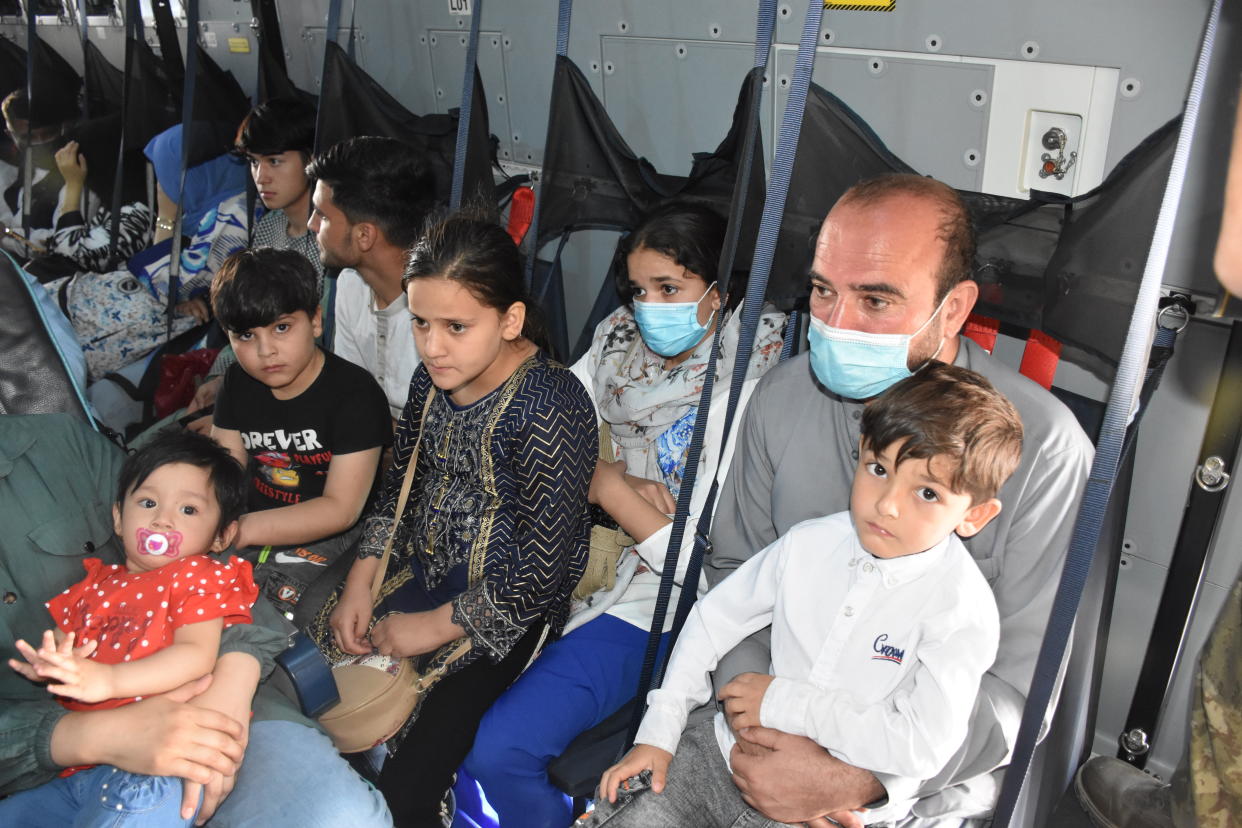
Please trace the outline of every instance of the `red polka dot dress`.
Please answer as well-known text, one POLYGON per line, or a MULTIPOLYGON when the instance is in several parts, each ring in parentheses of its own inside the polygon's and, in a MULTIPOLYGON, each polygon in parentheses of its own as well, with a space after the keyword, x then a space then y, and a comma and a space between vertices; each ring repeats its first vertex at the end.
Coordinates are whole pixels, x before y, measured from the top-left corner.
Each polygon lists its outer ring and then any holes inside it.
MULTIPOLYGON (((145 657, 173 643, 174 632, 181 626, 223 617, 225 627, 251 621, 251 608, 258 595, 250 563, 235 557, 224 563, 204 555, 194 555, 146 572, 134 573, 119 565, 107 565, 97 558, 83 559, 87 577, 45 604, 61 631, 76 633, 75 643, 95 640, 99 644, 91 658, 105 664, 119 664, 145 657)), ((72 710, 94 710, 116 708, 137 699, 125 698, 90 704, 62 698, 60 703, 72 710)))

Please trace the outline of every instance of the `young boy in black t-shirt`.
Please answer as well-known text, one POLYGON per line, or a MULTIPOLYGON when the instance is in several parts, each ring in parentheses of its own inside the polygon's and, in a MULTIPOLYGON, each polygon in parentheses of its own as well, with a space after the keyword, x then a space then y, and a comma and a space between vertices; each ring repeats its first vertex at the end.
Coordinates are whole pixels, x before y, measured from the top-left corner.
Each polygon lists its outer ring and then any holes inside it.
POLYGON ((354 530, 374 483, 381 452, 392 441, 388 407, 382 390, 367 371, 316 346, 315 339, 321 332, 318 276, 312 265, 297 251, 260 248, 238 252, 225 261, 214 278, 210 294, 215 315, 227 333, 238 361, 227 372, 215 406, 212 435, 246 466, 250 475, 249 512, 240 519, 236 546, 245 556, 257 559, 256 576, 266 595, 285 611, 291 609, 306 588, 354 541, 354 530))

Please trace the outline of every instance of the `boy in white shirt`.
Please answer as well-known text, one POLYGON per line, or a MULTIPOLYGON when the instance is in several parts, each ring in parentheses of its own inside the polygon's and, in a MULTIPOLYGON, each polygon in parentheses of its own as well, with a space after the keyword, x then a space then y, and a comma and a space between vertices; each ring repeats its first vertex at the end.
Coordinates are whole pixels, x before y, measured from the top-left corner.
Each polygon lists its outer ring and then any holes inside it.
MULTIPOLYGON (((978 373, 935 361, 873 400, 865 410, 849 512, 804 521, 752 558, 695 605, 676 644, 662 688, 653 691, 633 749, 601 778, 599 807, 580 823, 611 826, 777 825, 747 806, 732 781, 728 758, 739 734, 756 725, 809 737, 852 766, 914 778, 933 778, 963 742, 980 680, 996 656, 1000 622, 990 586, 959 539, 977 534, 1002 508, 995 495, 1020 461, 1022 428, 1016 409, 978 373), (723 709, 711 723, 684 731, 688 713, 711 696, 710 671, 743 637, 772 624, 772 675, 744 674, 720 692, 723 709), (648 781, 645 770, 654 794, 633 792, 648 781)), ((868 824, 903 817, 880 808, 863 816, 868 824)))

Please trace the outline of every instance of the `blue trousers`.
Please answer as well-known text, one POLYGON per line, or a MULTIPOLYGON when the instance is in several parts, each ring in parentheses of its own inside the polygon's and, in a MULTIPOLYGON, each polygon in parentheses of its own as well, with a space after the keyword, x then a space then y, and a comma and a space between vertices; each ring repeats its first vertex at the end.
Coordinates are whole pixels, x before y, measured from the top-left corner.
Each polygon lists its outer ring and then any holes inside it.
MULTIPOLYGON (((356 774, 323 733, 311 727, 288 721, 263 721, 252 724, 247 749, 232 792, 218 808, 208 824, 212 828, 272 828, 276 826, 296 826, 300 828, 389 828, 393 822, 381 793, 356 774)), ((0 802, 0 826, 25 826, 134 825, 193 825, 177 818, 182 794, 181 780, 116 773, 140 779, 164 781, 174 790, 168 812, 176 820, 123 822, 78 822, 78 808, 54 810, 61 807, 56 801, 41 798, 41 792, 62 782, 84 784, 90 774, 102 771, 111 776, 112 767, 99 767, 16 794, 0 802)), ((97 802, 107 793, 101 787, 95 794, 97 802)))
POLYGON ((632 698, 637 684, 648 632, 604 614, 551 644, 485 714, 463 768, 480 783, 503 828, 557 828, 570 825, 574 817, 569 799, 548 781, 547 766, 579 733, 594 727, 632 698))
POLYGON ((131 828, 163 828, 167 826, 193 826, 194 819, 185 820, 179 815, 183 792, 182 779, 129 773, 102 764, 15 794, 0 802, 0 824, 33 828, 37 826, 72 826, 76 828, 111 828, 116 825, 131 828))

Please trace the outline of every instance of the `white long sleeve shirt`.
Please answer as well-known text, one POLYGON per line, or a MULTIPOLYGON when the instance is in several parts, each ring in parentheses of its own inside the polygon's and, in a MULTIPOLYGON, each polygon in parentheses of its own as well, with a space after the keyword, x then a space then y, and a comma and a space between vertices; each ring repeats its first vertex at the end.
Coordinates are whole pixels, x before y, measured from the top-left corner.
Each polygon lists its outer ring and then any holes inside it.
MULTIPOLYGON (((848 512, 802 522, 745 563, 694 606, 676 645, 663 686, 648 695, 649 707, 636 740, 674 753, 690 710, 711 698, 710 671, 739 641, 765 626, 772 625, 772 681, 760 705, 761 725, 811 738, 844 762, 869 770, 925 778, 938 771, 963 742, 981 678, 997 656, 1000 621, 990 587, 956 534, 920 554, 890 559, 875 558, 860 546, 848 512)), ((718 743, 727 764, 735 740, 722 714, 717 714, 715 728, 718 743)))

